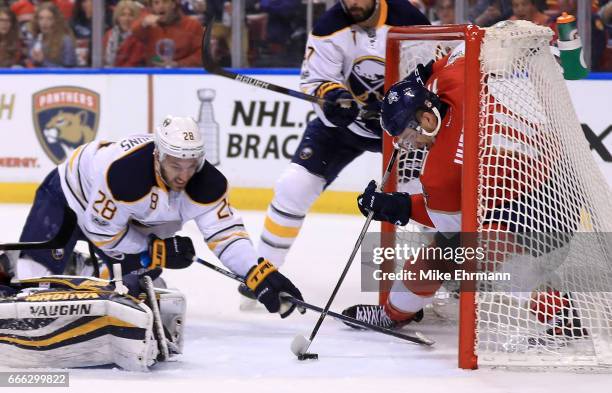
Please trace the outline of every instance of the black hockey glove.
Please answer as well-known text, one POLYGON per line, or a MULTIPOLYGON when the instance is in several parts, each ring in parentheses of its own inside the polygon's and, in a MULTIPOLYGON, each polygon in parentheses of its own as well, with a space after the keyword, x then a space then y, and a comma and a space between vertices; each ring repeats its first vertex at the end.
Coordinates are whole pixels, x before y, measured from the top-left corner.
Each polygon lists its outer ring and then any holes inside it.
POLYGON ((359 114, 359 108, 352 95, 349 91, 343 88, 336 88, 325 93, 323 97, 326 101, 322 107, 326 119, 338 127, 345 127, 352 123, 356 119, 359 114))
MULTIPOLYGON (((249 289, 255 293, 257 300, 263 304, 270 313, 279 313, 281 318, 285 318, 291 314, 296 307, 293 303, 286 301, 282 301, 280 295, 287 295, 303 301, 301 293, 288 278, 279 272, 273 264, 263 258, 260 258, 257 265, 251 268, 247 274, 245 282, 249 289)), ((303 314, 306 310, 300 309, 299 311, 303 314)))
POLYGON ((128 289, 128 294, 132 296, 137 298, 140 294, 146 292, 144 284, 144 276, 149 276, 153 281, 161 275, 162 271, 161 267, 157 267, 150 270, 143 271, 143 269, 126 274, 122 276, 123 283, 128 289))
POLYGON ((377 221, 384 221, 389 222, 395 225, 406 225, 409 221, 411 214, 411 200, 409 194, 400 192, 386 193, 376 191, 376 182, 372 180, 362 194, 358 196, 357 201, 360 212, 367 217, 370 211, 374 211, 373 219, 377 221))
POLYGON ((434 61, 432 60, 425 65, 421 64, 417 65, 415 70, 404 79, 407 80, 413 80, 425 86, 426 82, 430 77, 433 71, 433 65, 434 61))
POLYGON ((164 239, 153 237, 150 242, 148 252, 151 259, 151 264, 147 267, 152 268, 158 267, 173 269, 181 269, 189 267, 192 264, 195 253, 193 243, 189 237, 176 236, 164 239))

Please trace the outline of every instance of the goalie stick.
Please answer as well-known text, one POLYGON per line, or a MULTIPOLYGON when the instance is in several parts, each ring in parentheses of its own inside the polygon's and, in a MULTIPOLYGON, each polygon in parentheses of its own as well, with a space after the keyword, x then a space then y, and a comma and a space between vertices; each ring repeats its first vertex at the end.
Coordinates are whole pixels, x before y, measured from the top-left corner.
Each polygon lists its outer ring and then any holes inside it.
MULTIPOLYGON (((223 68, 213 62, 210 50, 210 44, 212 33, 212 25, 214 18, 212 14, 208 14, 204 23, 205 32, 202 40, 201 49, 201 58, 204 69, 209 73, 227 78, 249 85, 272 91, 316 104, 321 105, 326 104, 327 100, 295 90, 287 88, 268 82, 263 81, 243 74, 238 74, 223 68)), ((378 118, 380 117, 379 111, 365 110, 360 108, 360 115, 364 120, 378 118)), ((335 103, 344 107, 349 106, 353 100, 340 100, 335 103)))
POLYGON ((0 250, 25 250, 32 249, 30 250, 45 249, 61 249, 68 243, 74 231, 77 219, 75 213, 67 207, 64 210, 64 214, 62 223, 58 231, 53 238, 45 241, 33 242, 5 243, 0 243, 0 250))
MULTIPOLYGON (((394 337, 417 344, 429 346, 433 345, 435 342, 422 334, 417 332, 415 336, 405 334, 381 327, 377 326, 340 314, 328 310, 327 313, 333 317, 348 323, 359 326, 363 328, 394 337)), ((232 272, 222 268, 214 264, 197 257, 194 257, 194 261, 225 276, 233 279, 242 283, 244 283, 244 278, 232 272)), ((305 302, 292 297, 284 297, 282 298, 296 305, 296 306, 320 313, 325 312, 322 308, 305 302)))

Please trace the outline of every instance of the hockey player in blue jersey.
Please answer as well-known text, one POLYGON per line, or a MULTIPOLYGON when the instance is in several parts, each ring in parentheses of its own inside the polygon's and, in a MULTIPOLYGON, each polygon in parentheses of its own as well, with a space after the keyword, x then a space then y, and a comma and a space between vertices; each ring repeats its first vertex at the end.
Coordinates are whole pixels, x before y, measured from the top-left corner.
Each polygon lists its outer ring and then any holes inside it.
POLYGON ((383 97, 386 41, 387 34, 391 26, 428 25, 430 21, 406 0, 341 0, 320 17, 308 38, 301 74, 301 91, 323 98, 328 102, 322 106, 315 105, 316 118, 309 122, 291 162, 276 182, 273 199, 268 208, 258 249, 259 253, 278 266, 283 264, 286 256, 297 236, 308 210, 325 188, 331 184, 343 168, 365 151, 381 152, 381 130, 378 117, 365 119, 360 115, 361 109, 376 113, 383 97), (350 100, 350 105, 334 105, 338 100, 350 100))

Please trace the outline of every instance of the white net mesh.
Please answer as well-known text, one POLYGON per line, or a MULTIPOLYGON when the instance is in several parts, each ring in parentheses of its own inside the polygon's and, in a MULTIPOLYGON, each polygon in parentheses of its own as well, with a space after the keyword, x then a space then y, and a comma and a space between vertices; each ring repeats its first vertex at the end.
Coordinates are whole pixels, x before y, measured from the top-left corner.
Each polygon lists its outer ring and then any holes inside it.
MULTIPOLYGON (((478 220, 479 244, 487 249, 486 259, 479 266, 483 272, 509 272, 513 280, 481 283, 477 295, 477 337, 476 350, 480 364, 523 366, 612 366, 612 262, 609 235, 612 224, 612 193, 592 157, 574 110, 560 69, 548 47, 552 34, 550 29, 521 21, 485 29, 480 58, 482 77, 480 85, 480 94, 479 133, 478 220)), ((461 42, 455 41, 422 41, 412 38, 401 43, 400 78, 404 77, 419 64, 440 57, 461 42)), ((411 151, 399 164, 397 190, 419 192, 405 187, 415 177, 414 168, 420 168, 419 155, 411 151)))

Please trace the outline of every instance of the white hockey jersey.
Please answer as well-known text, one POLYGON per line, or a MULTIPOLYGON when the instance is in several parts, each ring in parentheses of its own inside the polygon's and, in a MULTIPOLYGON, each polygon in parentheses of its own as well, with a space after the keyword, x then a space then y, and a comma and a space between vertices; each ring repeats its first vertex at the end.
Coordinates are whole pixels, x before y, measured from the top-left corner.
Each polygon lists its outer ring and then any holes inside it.
MULTIPOLYGON (((342 85, 350 91, 362 107, 368 104, 373 104, 380 101, 384 94, 385 57, 387 34, 391 26, 429 25, 428 19, 406 0, 378 0, 377 8, 371 18, 359 24, 355 24, 339 2, 320 17, 308 38, 302 70, 300 87, 305 93, 322 97, 331 88, 338 84, 342 85)), ((359 118, 348 127, 352 132, 365 137, 378 138, 382 135, 378 119, 366 120, 359 118)), ((314 105, 315 111, 326 126, 335 126, 326 119, 319 105, 314 105)))
POLYGON ((213 166, 206 161, 203 168, 192 177, 183 191, 177 192, 168 189, 154 169, 154 143, 151 135, 135 135, 116 142, 95 141, 81 146, 58 168, 64 194, 71 209, 77 214, 79 227, 88 239, 111 257, 118 257, 122 254, 137 254, 147 249, 150 233, 162 238, 173 236, 188 220, 194 220, 201 232, 205 241, 222 263, 237 274, 244 275, 257 263, 257 255, 237 211, 230 206, 227 198, 228 186, 226 178, 213 166))

